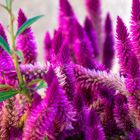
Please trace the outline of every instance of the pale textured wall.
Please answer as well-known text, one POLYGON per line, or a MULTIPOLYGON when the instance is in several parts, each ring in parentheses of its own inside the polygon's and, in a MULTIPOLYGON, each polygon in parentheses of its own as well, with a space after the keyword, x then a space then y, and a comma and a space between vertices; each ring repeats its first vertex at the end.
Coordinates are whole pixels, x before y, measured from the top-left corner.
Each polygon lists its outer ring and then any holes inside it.
MULTIPOLYGON (((38 15, 43 14, 46 16, 43 18, 34 25, 33 26, 33 30, 37 39, 38 48, 39 52, 39 59, 41 62, 42 58, 42 44, 44 35, 47 29, 48 30, 52 32, 52 31, 57 25, 57 18, 58 4, 58 0, 14 0, 14 11, 15 15, 18 9, 18 8, 22 7, 22 8, 29 17, 32 17, 38 15)), ((117 15, 121 16, 127 24, 128 26, 129 21, 131 6, 131 0, 100 0, 102 1, 103 17, 104 17, 107 11, 111 12, 112 18, 113 16, 114 26, 115 26, 116 19, 117 15)), ((72 4, 79 19, 81 23, 84 19, 85 15, 84 3, 83 1, 85 0, 69 0, 71 4, 72 4)), ((0 21, 4 24, 5 28, 7 25, 8 17, 6 12, 0 8, 0 21)), ((0 0, 1 3, 5 2, 3 1, 5 0, 0 0)))

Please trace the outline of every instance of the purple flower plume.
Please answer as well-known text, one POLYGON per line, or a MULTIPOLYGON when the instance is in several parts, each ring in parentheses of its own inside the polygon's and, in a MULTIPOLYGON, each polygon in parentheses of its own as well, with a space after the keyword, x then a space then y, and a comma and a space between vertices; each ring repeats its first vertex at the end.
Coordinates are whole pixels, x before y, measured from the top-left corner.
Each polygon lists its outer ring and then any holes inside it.
POLYGON ((133 130, 129 135, 129 140, 139 140, 140 136, 140 130, 138 129, 133 129, 133 130))
POLYGON ((127 29, 122 20, 119 16, 117 19, 117 25, 116 29, 117 37, 117 52, 119 60, 120 68, 120 69, 122 73, 126 78, 126 86, 127 86, 129 91, 132 92, 135 90, 139 90, 140 88, 140 81, 139 77, 140 75, 139 68, 139 64, 137 59, 135 55, 132 50, 132 43, 131 43, 127 29))
MULTIPOLYGON (((37 108, 33 110, 28 118, 27 117, 26 125, 23 136, 26 140, 29 140, 33 138, 42 140, 45 136, 47 136, 52 139, 56 139, 55 138, 64 128, 67 129, 72 129, 71 122, 73 119, 73 117, 74 113, 70 111, 72 111, 72 107, 69 103, 65 95, 65 93, 61 88, 59 85, 55 75, 53 76, 53 80, 49 81, 53 83, 49 84, 51 83, 47 83, 50 85, 48 89, 47 88, 47 93, 45 99, 41 101, 41 102, 37 107, 37 108)), ((54 73, 51 68, 52 73, 51 76, 54 73)))
POLYGON ((91 42, 94 52, 94 55, 96 59, 99 55, 99 51, 98 48, 99 50, 97 40, 97 35, 94 28, 93 27, 91 20, 87 17, 86 18, 84 24, 84 28, 89 38, 89 39, 91 42))
POLYGON ((95 111, 93 110, 95 109, 91 109, 88 114, 86 119, 86 123, 87 121, 85 132, 86 130, 85 139, 88 140, 105 140, 105 135, 103 129, 103 128, 100 123, 99 119, 95 111))
POLYGON ((91 19, 93 26, 94 27, 97 34, 97 36, 99 48, 102 48, 102 29, 101 14, 101 5, 100 0, 85 0, 86 7, 88 15, 89 18, 91 19))
POLYGON ((126 97, 120 94, 119 94, 115 96, 115 102, 114 113, 114 117, 116 121, 117 126, 125 132, 130 132, 133 127, 133 125, 131 121, 129 114, 128 116, 129 112, 128 109, 127 101, 126 97))
MULTIPOLYGON (((14 65, 11 58, 5 50, 0 46, 0 70, 1 72, 6 71, 10 71, 14 70, 14 65)), ((0 25, 0 36, 8 43, 6 34, 5 33, 4 29, 1 23, 0 25)))
POLYGON ((140 30, 139 22, 140 18, 140 1, 138 0, 132 0, 132 8, 131 23, 131 29, 130 27, 131 31, 131 36, 133 45, 133 49, 139 61, 140 61, 140 47, 139 49, 140 40, 139 36, 140 34, 139 30, 140 30))
POLYGON ((58 75, 60 83, 66 92, 68 96, 69 99, 72 100, 75 92, 75 79, 73 67, 71 63, 70 54, 69 45, 67 41, 63 42, 63 43, 59 53, 58 58, 60 69, 58 73, 58 75))
MULTIPOLYGON (((31 63, 34 64, 36 62, 37 58, 37 49, 34 36, 32 31, 30 27, 28 28, 22 33, 18 36, 17 41, 17 45, 16 43, 17 50, 21 50, 23 53, 25 62, 23 63, 27 64, 31 63)), ((18 15, 18 30, 27 20, 27 19, 23 11, 20 8, 18 15)))
POLYGON ((79 21, 75 22, 75 37, 73 46, 74 48, 74 54, 76 61, 76 63, 81 65, 87 68, 88 68, 92 69, 96 67, 96 62, 95 64, 93 49, 89 40, 84 30, 80 24, 77 22, 79 21))
POLYGON ((73 30, 73 26, 76 19, 75 15, 71 6, 69 2, 67 1, 69 0, 59 0, 59 16, 58 20, 59 24, 59 28, 63 31, 63 33, 67 39, 71 42, 73 41, 73 34, 74 34, 73 30), (69 37, 70 36, 72 37, 69 37))
POLYGON ((115 52, 113 51, 115 51, 114 48, 114 37, 112 29, 112 22, 109 14, 108 12, 105 22, 105 41, 103 47, 103 64, 107 67, 105 68, 111 69, 113 64, 113 60, 115 52))
POLYGON ((47 61, 50 61, 51 57, 52 41, 52 40, 49 33, 48 31, 45 35, 44 44, 44 59, 47 64, 47 61))

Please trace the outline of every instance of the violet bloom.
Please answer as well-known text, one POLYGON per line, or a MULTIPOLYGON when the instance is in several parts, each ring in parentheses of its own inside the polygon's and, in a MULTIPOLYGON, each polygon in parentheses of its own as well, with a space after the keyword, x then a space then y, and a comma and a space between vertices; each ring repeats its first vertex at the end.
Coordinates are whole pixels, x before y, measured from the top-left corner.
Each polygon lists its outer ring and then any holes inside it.
POLYGON ((86 132, 85 137, 85 139, 88 140, 105 140, 105 135, 103 129, 103 128, 100 123, 99 119, 96 113, 93 109, 91 109, 88 114, 86 118, 86 125, 85 134, 86 132))
POLYGON ((138 61, 135 55, 132 50, 132 44, 129 37, 129 34, 126 27, 123 22, 121 18, 119 16, 117 19, 117 25, 116 29, 117 35, 117 52, 119 60, 120 68, 120 69, 122 73, 126 78, 125 79, 126 83, 126 87, 127 87, 129 92, 131 92, 138 91, 140 88, 140 82, 139 75, 140 77, 139 65, 138 61))
MULTIPOLYGON (((14 70, 14 65, 12 61, 12 59, 6 51, 0 46, 0 71, 2 72, 7 71, 5 72, 10 71, 14 70)), ((0 36, 8 43, 6 34, 5 33, 4 29, 1 23, 0 25, 0 36)))
POLYGON ((44 44, 44 59, 46 64, 48 60, 49 62, 51 58, 52 41, 52 40, 48 31, 45 35, 44 44))
POLYGON ((132 0, 132 7, 131 22, 131 29, 130 27, 131 31, 131 35, 133 46, 133 48, 132 48, 134 51, 137 57, 138 61, 140 61, 140 46, 139 48, 140 41, 140 37, 139 39, 140 31, 139 33, 140 28, 139 24, 140 18, 140 1, 138 0, 132 0))
POLYGON ((129 115, 129 111, 127 103, 127 101, 126 97, 120 94, 119 94, 115 96, 115 103, 114 112, 114 116, 117 126, 125 132, 130 132, 132 130, 133 126, 132 121, 131 123, 131 119, 129 115))
POLYGON ((129 135, 129 140, 139 140, 140 138, 140 130, 138 129, 133 129, 133 130, 129 135))
POLYGON ((67 1, 69 0, 59 0, 59 16, 58 20, 59 24, 59 28, 63 31, 63 35, 70 41, 68 42, 72 42, 73 40, 73 34, 74 36, 73 27, 74 23, 76 19, 75 15, 71 6, 69 2, 67 1))
POLYGON ((84 24, 84 28, 87 34, 89 39, 91 42, 92 48, 93 46, 94 53, 94 57, 97 58, 98 58, 99 54, 99 47, 97 41, 97 35, 94 28, 93 27, 91 20, 87 17, 86 18, 84 24))
POLYGON ((88 16, 91 20, 94 28, 97 34, 98 43, 100 50, 102 47, 102 28, 101 13, 101 4, 100 0, 85 0, 86 9, 87 9, 88 16))
POLYGON ((52 73, 54 73, 51 68, 51 75, 53 78, 51 81, 50 78, 48 82, 52 82, 47 84, 51 86, 48 87, 46 96, 47 95, 40 103, 37 107, 37 108, 32 111, 26 122, 26 126, 24 130, 23 138, 27 140, 29 140, 33 138, 38 139, 44 139, 45 136, 47 136, 52 139, 56 139, 55 138, 64 128, 69 130, 72 129, 73 129, 71 122, 74 118, 74 113, 72 107, 66 97, 64 92, 59 85, 56 76, 52 73))
POLYGON ((115 52, 114 47, 114 37, 112 27, 112 22, 109 14, 108 12, 105 22, 105 41, 103 47, 103 64, 107 67, 105 68, 111 69, 113 64, 113 60, 115 52))
POLYGON ((89 40, 84 30, 80 24, 77 22, 79 21, 75 22, 75 34, 74 38, 75 37, 73 46, 74 48, 74 54, 76 61, 76 63, 81 65, 87 68, 94 69, 92 68, 96 68, 96 64, 93 56, 93 49, 89 40))
MULTIPOLYGON (((33 64, 36 62, 37 58, 37 49, 35 39, 32 31, 30 27, 28 28, 22 33, 18 36, 17 41, 17 45, 16 43, 17 50, 21 50, 23 53, 25 62, 23 63, 28 64, 30 63, 33 64)), ((27 19, 23 11, 20 8, 18 15, 18 30, 27 20, 27 19)))

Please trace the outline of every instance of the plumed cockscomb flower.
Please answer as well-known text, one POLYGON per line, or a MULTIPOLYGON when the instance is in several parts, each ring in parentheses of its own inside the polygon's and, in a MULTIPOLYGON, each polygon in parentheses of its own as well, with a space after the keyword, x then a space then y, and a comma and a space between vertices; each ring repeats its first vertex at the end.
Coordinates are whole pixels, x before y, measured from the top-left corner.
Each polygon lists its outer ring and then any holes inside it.
POLYGON ((139 129, 140 129, 140 109, 139 111, 140 103, 140 98, 139 94, 135 93, 137 94, 133 93, 135 94, 132 94, 132 96, 128 96, 127 98, 128 102, 129 113, 134 126, 139 129))
POLYGON ((101 5, 100 0, 85 0, 86 7, 88 15, 92 22, 94 28, 97 34, 98 44, 101 49, 102 47, 102 29, 101 14, 101 5))
POLYGON ((111 69, 113 64, 113 60, 115 52, 114 47, 114 37, 112 29, 112 22, 109 14, 108 12, 105 22, 105 41, 103 47, 103 64, 107 67, 105 68, 111 69))
POLYGON ((132 0, 132 8, 131 23, 131 29, 130 27, 131 31, 131 36, 133 45, 133 49, 138 59, 139 61, 140 59, 140 50, 139 46, 140 42, 139 36, 140 34, 139 32, 140 28, 139 24, 140 18, 140 1, 138 0, 132 0))
MULTIPOLYGON (((23 63, 27 64, 31 63, 34 64, 36 62, 37 58, 37 49, 34 36, 32 31, 30 27, 28 28, 22 33, 18 36, 17 41, 17 45, 16 43, 17 50, 21 50, 23 52, 24 60, 25 62, 23 63)), ((18 30, 27 20, 27 19, 23 11, 20 8, 18 15, 18 30)))
POLYGON ((75 22, 75 37, 73 46, 74 48, 74 56, 76 60, 76 63, 81 65, 87 68, 88 68, 92 69, 96 67, 96 65, 93 55, 94 57, 93 49, 89 40, 84 30, 81 25, 77 22, 75 22))
POLYGON ((129 91, 132 92, 136 91, 140 89, 140 81, 139 77, 140 75, 139 68, 139 64, 137 59, 135 55, 132 50, 132 43, 131 43, 127 29, 122 20, 119 16, 117 19, 117 25, 116 29, 117 37, 117 47, 116 47, 119 60, 120 68, 120 69, 122 73, 126 78, 126 86, 127 86, 129 91))
MULTIPOLYGON (((9 71, 14 70, 14 65, 11 58, 5 50, 0 46, 0 70, 1 72, 5 71, 9 71)), ((1 23, 0 25, 0 36, 8 43, 6 35, 3 27, 1 23)))
POLYGON ((52 47, 55 55, 57 55, 58 54, 63 43, 64 38, 63 37, 62 31, 59 29, 60 30, 56 30, 58 31, 56 32, 52 41, 52 47))
MULTIPOLYGON (((27 119, 23 136, 24 139, 28 140, 32 139, 32 138, 41 140, 44 139, 45 136, 47 136, 52 139, 56 139, 55 138, 64 128, 67 129, 73 129, 71 125, 71 122, 74 118, 74 114, 72 110, 72 108, 68 101, 64 91, 61 88, 58 83, 56 76, 54 74, 53 79, 54 80, 48 81, 52 82, 47 90, 47 96, 41 102, 37 107, 37 108, 32 111, 30 115, 27 119)), ((52 70, 52 69, 50 70, 54 73, 52 70)))
POLYGON ((67 41, 65 41, 62 45, 62 46, 59 53, 58 58, 59 67, 56 72, 57 72, 57 75, 59 79, 60 84, 64 89, 66 91, 66 95, 67 94, 69 99, 72 100, 75 92, 75 77, 73 67, 71 64, 70 56, 69 45, 67 41))
POLYGON ((44 59, 46 64, 48 60, 49 62, 51 58, 52 41, 52 40, 48 31, 45 35, 44 44, 44 59))
POLYGON ((114 116, 117 126, 125 132, 130 132, 133 127, 133 125, 131 121, 131 119, 129 115, 129 111, 127 103, 127 101, 126 97, 120 94, 119 94, 115 96, 115 103, 114 112, 114 116))
POLYGON ((132 129, 134 130, 130 133, 129 134, 129 140, 139 140, 140 136, 140 130, 138 129, 132 129))
POLYGON ((112 89, 110 90, 121 91, 119 92, 125 95, 129 95, 129 93, 127 91, 122 79, 117 75, 109 73, 108 73, 105 71, 100 71, 90 70, 78 65, 74 65, 74 69, 77 82, 78 82, 81 87, 81 88, 90 89, 94 91, 96 89, 101 88, 112 89))
POLYGON ((105 140, 105 135, 103 129, 103 128, 100 123, 99 119, 95 111, 93 110, 95 109, 91 109, 87 115, 86 120, 86 125, 85 134, 86 132, 85 137, 86 140, 88 139, 89 140, 105 140))
POLYGON ((17 131, 13 132, 18 134, 19 133, 21 134, 19 129, 16 129, 18 125, 19 117, 17 110, 16 111, 15 97, 12 97, 14 98, 8 100, 4 102, 1 110, 2 112, 0 120, 0 139, 5 140, 3 139, 7 140, 10 139, 12 135, 11 131, 15 128, 15 130, 17 131))
POLYGON ((68 0, 59 0, 59 16, 58 20, 59 26, 58 26, 61 30, 64 36, 69 42, 69 43, 73 43, 74 37, 75 32, 73 32, 74 26, 75 21, 77 21, 77 19, 71 5, 70 4, 68 0))
POLYGON ((99 47, 97 41, 97 36, 94 28, 93 27, 91 20, 87 17, 86 18, 84 24, 84 28, 87 34, 89 39, 91 42, 94 52, 94 56, 96 59, 99 55, 99 47))

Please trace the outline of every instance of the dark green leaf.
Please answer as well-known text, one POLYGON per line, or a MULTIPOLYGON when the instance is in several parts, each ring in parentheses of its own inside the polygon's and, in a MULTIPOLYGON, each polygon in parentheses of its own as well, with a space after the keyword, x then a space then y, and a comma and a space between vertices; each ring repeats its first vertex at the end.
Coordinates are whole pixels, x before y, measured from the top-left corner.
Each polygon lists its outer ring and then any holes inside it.
POLYGON ((0 89, 5 89, 12 88, 12 87, 8 85, 0 84, 0 89))
POLYGON ((5 51, 11 55, 11 51, 9 46, 5 40, 4 40, 2 36, 0 36, 0 45, 5 51))
POLYGON ((10 90, 8 91, 0 91, 0 102, 1 102, 10 98, 14 96, 19 92, 15 90, 10 90))
POLYGON ((43 89, 41 88, 46 88, 47 86, 46 82, 42 80, 43 81, 39 82, 38 87, 37 85, 36 90, 43 89))
POLYGON ((39 15, 41 16, 38 16, 28 19, 18 30, 16 34, 16 37, 23 32, 35 22, 41 18, 43 17, 43 15, 39 15))
POLYGON ((24 62, 24 57, 22 52, 21 51, 17 51, 15 52, 17 56, 21 59, 22 62, 24 62))
POLYGON ((28 86, 31 86, 37 84, 43 80, 41 79, 34 79, 36 80, 32 80, 32 81, 28 83, 28 86))

